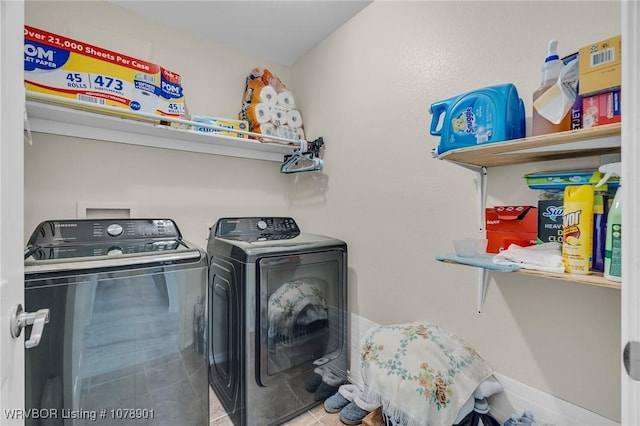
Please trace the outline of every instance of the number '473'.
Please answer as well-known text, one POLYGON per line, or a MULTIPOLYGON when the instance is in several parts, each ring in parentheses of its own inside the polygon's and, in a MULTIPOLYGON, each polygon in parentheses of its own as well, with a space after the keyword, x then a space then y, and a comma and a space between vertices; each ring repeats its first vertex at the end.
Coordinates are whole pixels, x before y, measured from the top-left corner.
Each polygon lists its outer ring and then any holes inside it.
POLYGON ((97 75, 94 79, 94 84, 101 87, 110 88, 117 90, 123 90, 123 81, 121 80, 112 78, 107 76, 97 75))

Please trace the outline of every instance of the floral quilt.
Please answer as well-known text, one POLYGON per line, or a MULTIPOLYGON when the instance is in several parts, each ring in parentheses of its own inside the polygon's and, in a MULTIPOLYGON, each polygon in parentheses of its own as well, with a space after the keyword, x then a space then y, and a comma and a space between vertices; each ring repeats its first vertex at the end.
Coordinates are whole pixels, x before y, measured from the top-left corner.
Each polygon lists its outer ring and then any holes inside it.
POLYGON ((297 280, 285 283, 270 296, 268 304, 268 313, 269 327, 268 334, 270 338, 281 336, 284 338, 294 338, 297 327, 302 326, 319 319, 327 319, 326 303, 322 291, 316 285, 297 280))
POLYGON ((492 371, 475 349, 456 336, 447 332, 438 326, 427 322, 414 323, 374 327, 367 332, 360 342, 361 373, 364 380, 364 400, 382 406, 384 412, 393 419, 396 424, 411 426, 451 426, 463 404, 467 401, 480 383, 492 375, 492 371))

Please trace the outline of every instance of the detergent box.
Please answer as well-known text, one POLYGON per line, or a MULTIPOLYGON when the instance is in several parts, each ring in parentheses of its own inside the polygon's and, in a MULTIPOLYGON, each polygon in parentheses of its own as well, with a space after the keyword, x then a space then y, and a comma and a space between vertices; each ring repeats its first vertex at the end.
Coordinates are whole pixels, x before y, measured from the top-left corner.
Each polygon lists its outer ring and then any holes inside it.
POLYGON ((621 122, 621 110, 620 89, 585 97, 582 100, 582 128, 588 128, 614 123, 621 122))
POLYGON ((514 139, 525 137, 525 115, 524 104, 513 84, 507 83, 475 90, 432 104, 430 110, 432 117, 430 129, 430 135, 440 136, 440 143, 432 152, 435 157, 449 150, 514 139))
POLYGON ((621 36, 620 35, 585 46, 579 49, 579 92, 582 97, 598 93, 610 91, 621 86, 621 36))
POLYGON ((202 115, 191 115, 191 121, 218 126, 224 128, 229 129, 229 131, 218 130, 200 126, 193 125, 191 129, 201 132, 210 133, 241 138, 247 138, 247 135, 235 132, 234 130, 250 131, 248 121, 244 120, 226 119, 222 118, 210 117, 202 115))
POLYGON ((538 200, 538 207, 537 237, 538 243, 555 242, 562 243, 563 227, 562 215, 564 208, 564 199, 558 199, 556 200, 538 200))
POLYGON ((531 206, 494 206, 496 207, 486 209, 486 234, 488 242, 487 249, 487 253, 497 253, 508 248, 510 244, 516 244, 521 246, 536 245, 537 232, 538 208, 531 206))
MULTIPOLYGON (((582 128, 582 99, 579 93, 579 83, 576 83, 576 98, 569 111, 571 118, 571 130, 576 130, 582 128)), ((578 60, 578 67, 579 65, 579 52, 574 53, 562 58, 563 64, 566 65, 574 60, 578 60)))
MULTIPOLYGON (((70 105, 65 99, 71 99, 97 105, 114 107, 110 114, 130 116, 126 113, 132 111, 158 115, 160 120, 163 117, 183 118, 185 109, 184 98, 180 75, 155 64, 33 27, 24 26, 24 77, 26 90, 54 96, 53 102, 70 105)), ((87 105, 82 107, 90 110, 105 111, 87 105)))

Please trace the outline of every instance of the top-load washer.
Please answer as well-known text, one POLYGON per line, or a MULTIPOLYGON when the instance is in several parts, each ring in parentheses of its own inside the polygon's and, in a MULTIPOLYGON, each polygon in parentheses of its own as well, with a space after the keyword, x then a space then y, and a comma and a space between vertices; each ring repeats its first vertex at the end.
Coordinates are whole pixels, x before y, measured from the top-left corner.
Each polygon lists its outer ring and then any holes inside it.
POLYGON ((289 420, 334 394, 340 384, 346 382, 347 352, 346 328, 347 320, 347 246, 345 242, 331 237, 301 233, 294 219, 286 217, 220 218, 211 231, 207 251, 209 262, 208 294, 210 311, 209 338, 210 383, 223 407, 235 425, 275 425, 289 420))
POLYGON ((33 326, 26 332, 25 367, 25 408, 39 415, 28 418, 25 425, 81 426, 92 424, 126 424, 208 426, 209 396, 206 333, 206 255, 203 250, 183 240, 177 225, 170 219, 107 219, 101 220, 54 220, 41 223, 32 234, 25 253, 25 311, 33 313, 46 314, 48 322, 33 326))

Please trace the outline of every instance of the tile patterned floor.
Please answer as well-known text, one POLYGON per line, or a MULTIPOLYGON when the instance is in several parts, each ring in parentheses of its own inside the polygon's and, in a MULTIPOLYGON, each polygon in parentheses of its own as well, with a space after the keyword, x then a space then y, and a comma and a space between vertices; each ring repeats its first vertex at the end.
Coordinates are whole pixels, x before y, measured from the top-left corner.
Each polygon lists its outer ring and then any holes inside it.
MULTIPOLYGON (((322 405, 322 403, 296 418, 284 424, 284 426, 344 426, 339 417, 339 413, 333 414, 326 413, 322 405)), ((213 391, 210 390, 210 426, 233 426, 233 424, 224 412, 213 391)))

